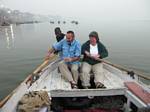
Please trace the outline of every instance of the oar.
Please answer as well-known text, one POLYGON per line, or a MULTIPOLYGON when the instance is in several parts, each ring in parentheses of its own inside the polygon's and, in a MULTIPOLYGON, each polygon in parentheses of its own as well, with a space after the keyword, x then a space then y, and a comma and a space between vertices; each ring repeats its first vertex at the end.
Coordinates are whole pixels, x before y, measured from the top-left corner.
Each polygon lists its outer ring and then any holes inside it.
POLYGON ((52 61, 57 58, 57 55, 53 54, 50 58, 45 60, 40 66, 35 69, 37 70, 34 70, 33 74, 37 74, 38 73, 49 64, 50 61, 52 61))
POLYGON ((28 75, 28 77, 15 89, 1 101, 0 102, 0 108, 4 107, 3 106, 11 97, 17 90, 22 83, 28 83, 30 80, 32 83, 31 78, 35 75, 36 76, 40 71, 48 65, 50 61, 52 61, 57 58, 57 55, 54 55, 52 56, 48 59, 46 60, 34 70, 32 74, 28 75))
POLYGON ((102 59, 98 59, 100 58, 96 59, 97 60, 112 66, 124 71, 128 73, 129 74, 134 75, 135 74, 140 77, 145 79, 150 80, 150 76, 147 76, 140 72, 136 70, 130 70, 120 65, 114 64, 106 60, 102 59))
MULTIPOLYGON (((32 74, 26 81, 27 84, 30 80, 32 84, 32 80, 34 80, 31 78, 38 77, 39 77, 38 74, 39 73, 41 72, 43 68, 44 68, 48 65, 50 61, 54 61, 57 57, 57 55, 53 54, 52 54, 50 58, 47 59, 34 70, 32 74)), ((36 80, 36 79, 35 78, 35 80, 36 80)))

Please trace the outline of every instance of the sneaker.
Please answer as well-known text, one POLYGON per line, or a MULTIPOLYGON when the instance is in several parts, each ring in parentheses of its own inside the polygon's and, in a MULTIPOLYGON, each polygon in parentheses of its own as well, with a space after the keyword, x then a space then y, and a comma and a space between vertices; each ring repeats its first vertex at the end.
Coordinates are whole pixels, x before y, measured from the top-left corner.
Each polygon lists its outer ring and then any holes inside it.
POLYGON ((89 89, 89 87, 87 86, 83 86, 83 89, 89 89))
POLYGON ((72 89, 78 89, 77 85, 72 85, 72 89))
POLYGON ((96 88, 106 88, 106 86, 100 82, 96 83, 96 88))
POLYGON ((70 82, 71 84, 72 89, 78 89, 77 84, 76 84, 72 82, 70 82))

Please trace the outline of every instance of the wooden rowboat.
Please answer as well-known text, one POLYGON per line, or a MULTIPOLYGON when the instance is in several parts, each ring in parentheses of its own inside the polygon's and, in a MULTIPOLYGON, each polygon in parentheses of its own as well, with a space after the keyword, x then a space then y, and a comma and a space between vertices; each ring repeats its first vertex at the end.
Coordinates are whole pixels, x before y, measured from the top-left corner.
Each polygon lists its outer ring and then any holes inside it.
MULTIPOLYGON (((105 89, 93 89, 95 88, 87 89, 71 89, 71 84, 64 80, 64 79, 58 71, 58 66, 61 61, 57 56, 55 56, 49 60, 46 61, 33 72, 33 74, 29 75, 18 87, 3 100, 0 103, 0 108, 1 112, 16 112, 16 108, 19 101, 22 97, 22 96, 30 91, 37 91, 44 90, 48 92, 49 96, 49 97, 53 99, 58 98, 58 100, 64 98, 87 98, 91 100, 95 97, 97 98, 110 97, 112 98, 118 96, 124 97, 123 105, 124 111, 128 112, 132 110, 135 112, 140 110, 142 108, 149 108, 150 104, 150 86, 143 83, 140 79, 143 78, 150 81, 150 77, 146 76, 143 75, 138 72, 133 72, 122 67, 117 65, 115 65, 107 61, 101 60, 103 63, 105 79, 104 78, 104 83, 107 88, 105 89), (34 78, 33 76, 34 73, 34 78)), ((114 104, 115 100, 113 100, 114 104)), ((53 100, 52 103, 53 105, 53 100)))

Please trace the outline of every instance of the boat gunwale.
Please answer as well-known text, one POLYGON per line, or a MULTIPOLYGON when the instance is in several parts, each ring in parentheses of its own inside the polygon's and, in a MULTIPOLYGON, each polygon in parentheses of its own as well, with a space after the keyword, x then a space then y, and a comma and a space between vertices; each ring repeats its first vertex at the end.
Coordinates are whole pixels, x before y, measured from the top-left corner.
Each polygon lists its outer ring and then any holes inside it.
MULTIPOLYGON (((53 61, 57 59, 57 55, 53 55, 50 59, 46 60, 35 69, 35 70, 26 77, 15 89, 0 101, 0 110, 7 102, 14 94, 22 85, 23 84, 29 85, 28 86, 28 88, 32 86, 31 82, 32 84, 31 78, 33 77, 33 75, 41 74, 39 73, 42 72, 43 69, 44 71, 44 68, 41 69, 41 66, 44 66, 42 64, 46 62, 45 61, 48 61, 50 63, 48 65, 52 63, 53 61), (37 73, 37 74, 34 73, 38 72, 37 73)), ((33 83, 37 83, 35 82, 39 80, 37 80, 34 82, 33 83)), ((40 76, 42 75, 38 75, 40 76)))

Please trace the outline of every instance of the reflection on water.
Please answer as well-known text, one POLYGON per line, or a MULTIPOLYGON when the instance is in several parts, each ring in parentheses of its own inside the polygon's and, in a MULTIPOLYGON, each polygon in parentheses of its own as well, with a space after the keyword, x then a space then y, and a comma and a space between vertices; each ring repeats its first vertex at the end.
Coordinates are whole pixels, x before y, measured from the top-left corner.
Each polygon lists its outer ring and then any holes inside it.
POLYGON ((9 49, 13 48, 15 44, 14 45, 15 40, 13 28, 13 25, 8 26, 10 27, 5 28, 6 44, 7 46, 6 45, 7 49, 9 49))
POLYGON ((54 43, 55 38, 51 39, 49 28, 49 24, 45 23, 41 24, 30 24, 18 25, 4 26, 0 26, 0 89, 0 100, 10 92, 29 74, 36 68, 36 66, 40 64, 43 60, 43 58, 44 58, 48 48, 51 44, 50 43, 50 38, 54 43))
POLYGON ((12 40, 13 46, 14 46, 15 39, 14 35, 13 26, 11 25, 10 27, 12 40))

